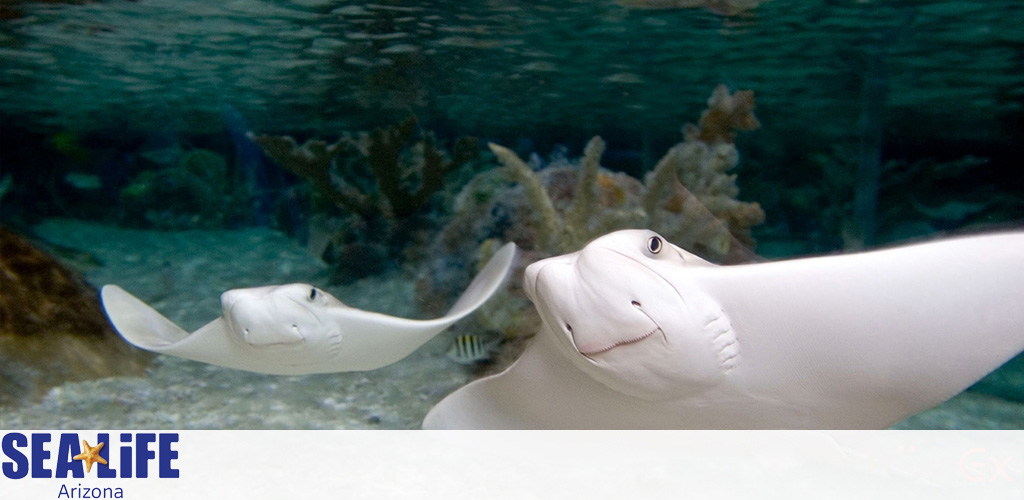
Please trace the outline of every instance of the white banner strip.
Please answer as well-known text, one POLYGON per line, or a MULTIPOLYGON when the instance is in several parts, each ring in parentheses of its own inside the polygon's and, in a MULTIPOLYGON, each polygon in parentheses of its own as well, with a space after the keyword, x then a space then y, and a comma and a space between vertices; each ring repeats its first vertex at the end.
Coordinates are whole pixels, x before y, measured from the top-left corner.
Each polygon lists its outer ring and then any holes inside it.
POLYGON ((281 499, 285 498, 376 499, 585 499, 774 498, 897 499, 916 498, 1021 500, 1024 496, 1024 431, 842 431, 838 432, 572 431, 525 432, 331 431, 3 431, 1 454, 0 497, 5 499, 118 498, 142 500, 171 499, 281 499), (95 455, 109 463, 94 462, 89 472, 84 471, 88 458, 82 439, 92 448, 104 444, 95 455))

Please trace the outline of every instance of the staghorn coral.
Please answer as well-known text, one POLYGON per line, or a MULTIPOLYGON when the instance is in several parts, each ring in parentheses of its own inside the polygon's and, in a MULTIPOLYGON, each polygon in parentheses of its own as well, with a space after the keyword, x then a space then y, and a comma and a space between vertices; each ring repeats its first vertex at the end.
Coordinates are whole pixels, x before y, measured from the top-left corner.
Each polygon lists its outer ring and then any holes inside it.
POLYGON ((595 137, 586 144, 579 168, 568 167, 552 168, 544 180, 510 150, 495 144, 489 144, 490 149, 504 166, 504 172, 523 187, 532 209, 534 224, 534 244, 530 246, 550 255, 575 251, 598 235, 626 227, 634 227, 644 221, 644 214, 632 203, 627 202, 626 189, 620 185, 630 181, 615 182, 614 173, 600 168, 600 158, 605 148, 605 142, 599 137, 595 137), (566 203, 560 203, 560 209, 556 208, 549 189, 560 189, 555 185, 561 182, 571 182, 571 194, 566 203))
POLYGON ((724 260, 734 247, 734 239, 748 246, 754 244, 748 229, 764 221, 764 213, 758 204, 737 201, 736 176, 726 173, 738 164, 739 156, 733 143, 736 130, 754 130, 760 125, 753 113, 754 101, 752 91, 741 91, 731 94, 723 84, 714 90, 698 125, 688 124, 684 127, 684 141, 671 148, 645 178, 639 203, 628 203, 625 188, 612 180, 612 174, 598 166, 606 144, 600 137, 593 138, 586 146, 574 184, 571 202, 565 210, 557 211, 540 177, 509 149, 490 143, 490 148, 503 164, 508 175, 523 186, 534 212, 536 248, 551 254, 575 251, 597 236, 619 229, 634 227, 648 227, 656 230, 678 245, 700 252, 714 260, 724 260), (597 195, 618 192, 617 204, 597 195))
POLYGON ((750 235, 750 227, 763 223, 765 215, 759 204, 738 201, 739 190, 735 182, 737 176, 726 173, 738 164, 738 154, 733 144, 720 143, 711 145, 697 140, 687 140, 671 148, 645 180, 646 191, 642 202, 647 216, 647 227, 654 228, 677 244, 694 250, 716 261, 728 260, 730 253, 741 249, 736 242, 750 248, 754 242, 750 235))
POLYGON ((344 283, 386 270, 396 261, 414 261, 428 254, 419 250, 437 225, 437 213, 431 210, 435 195, 452 194, 460 184, 460 176, 452 173, 471 162, 480 153, 476 138, 463 137, 457 140, 450 155, 441 148, 432 133, 418 133, 415 117, 411 117, 396 126, 376 129, 368 133, 345 134, 333 144, 311 139, 300 146, 292 137, 249 136, 275 161, 291 172, 310 181, 314 194, 329 202, 328 206, 319 205, 321 211, 307 219, 310 252, 333 265, 332 282, 344 283))
POLYGON ((371 204, 368 197, 343 181, 335 182, 331 174, 331 166, 335 158, 346 144, 348 139, 344 137, 337 142, 329 145, 324 141, 311 139, 299 146, 291 136, 257 136, 249 132, 248 137, 259 145, 270 158, 294 174, 309 181, 315 190, 333 202, 356 213, 367 213, 371 211, 371 204))
POLYGON ((333 144, 318 140, 309 140, 300 147, 292 137, 250 136, 275 161, 291 172, 310 181, 315 190, 339 206, 365 217, 380 215, 392 220, 408 217, 420 211, 432 196, 443 188, 447 175, 476 157, 478 150, 476 139, 464 136, 457 141, 450 156, 437 146, 437 140, 430 133, 422 133, 420 139, 407 148, 417 132, 415 117, 411 117, 394 127, 380 128, 354 136, 346 134, 333 144), (359 162, 372 176, 372 183, 358 177, 359 167, 352 162, 359 162), (343 160, 348 168, 333 168, 343 160))
MULTIPOLYGON (((739 201, 735 175, 727 173, 738 164, 739 156, 733 143, 734 131, 755 127, 752 92, 730 93, 722 86, 714 93, 699 125, 688 125, 686 139, 669 150, 642 182, 623 173, 609 171, 599 165, 606 144, 597 136, 586 145, 582 158, 574 162, 554 161, 546 168, 536 171, 509 149, 495 144, 488 145, 504 168, 481 173, 457 197, 454 219, 444 228, 431 253, 439 256, 418 285, 418 298, 426 304, 445 304, 469 278, 474 256, 482 259, 491 240, 515 241, 523 250, 520 267, 549 256, 576 251, 593 238, 618 229, 647 227, 659 232, 674 243, 716 261, 729 261, 753 244, 749 227, 762 223, 765 215, 758 204, 739 201)), ((536 323, 526 299, 520 291, 520 283, 509 283, 506 299, 483 306, 480 327, 487 330, 487 316, 513 318, 502 323, 505 336, 530 335, 536 323)))

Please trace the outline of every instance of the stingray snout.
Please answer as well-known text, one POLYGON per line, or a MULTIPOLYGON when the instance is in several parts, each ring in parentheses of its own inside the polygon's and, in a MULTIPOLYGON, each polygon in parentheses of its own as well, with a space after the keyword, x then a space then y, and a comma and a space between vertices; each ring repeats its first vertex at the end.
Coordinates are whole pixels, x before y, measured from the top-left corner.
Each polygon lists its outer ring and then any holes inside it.
MULTIPOLYGON (((524 275, 524 291, 528 297, 535 305, 540 306, 540 302, 541 298, 538 294, 538 284, 539 278, 543 270, 549 266, 572 266, 576 259, 576 253, 544 259, 529 265, 525 270, 524 275)), ((550 277, 551 270, 549 269, 545 277, 550 277)))
POLYGON ((229 290, 221 294, 220 299, 223 311, 227 313, 238 303, 243 300, 260 299, 265 297, 271 293, 273 289, 278 287, 269 286, 263 287, 237 289, 229 290))
POLYGON ((573 275, 574 254, 564 256, 554 257, 535 262, 526 268, 524 275, 524 291, 533 303, 544 321, 557 331, 561 332, 569 341, 576 348, 572 333, 573 327, 559 305, 561 294, 572 293, 573 283, 571 279, 573 275))
POLYGON ((586 252, 539 261, 527 267, 524 278, 524 289, 547 324, 577 352, 587 358, 605 353, 622 346, 637 343, 658 333, 664 334, 662 329, 645 311, 640 296, 631 292, 627 282, 643 269, 638 263, 619 254, 602 250, 591 255, 602 260, 595 268, 593 261, 586 265, 586 252))
POLYGON ((293 344, 299 344, 305 341, 300 324, 309 313, 293 302, 286 296, 278 293, 281 287, 269 286, 264 287, 230 290, 221 294, 221 302, 224 316, 230 327, 242 340, 253 346, 271 346, 293 344))

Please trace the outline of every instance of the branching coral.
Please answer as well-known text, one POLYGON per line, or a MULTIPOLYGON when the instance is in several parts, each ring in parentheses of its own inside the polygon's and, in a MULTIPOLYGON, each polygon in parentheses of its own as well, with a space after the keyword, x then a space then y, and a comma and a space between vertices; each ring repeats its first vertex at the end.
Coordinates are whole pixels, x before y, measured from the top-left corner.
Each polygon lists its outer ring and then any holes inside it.
POLYGON ((371 205, 368 197, 343 181, 335 182, 331 174, 331 165, 338 154, 347 143, 347 138, 342 138, 338 142, 328 145, 325 141, 311 139, 299 146, 291 136, 256 136, 250 133, 248 137, 260 145, 269 157, 294 174, 309 181, 315 190, 328 198, 335 203, 357 213, 369 213, 371 205))
POLYGON ((759 204, 738 201, 739 190, 735 183, 736 176, 727 174, 739 161, 734 145, 722 143, 711 145, 695 140, 688 140, 671 148, 645 180, 647 188, 643 201, 648 227, 656 228, 676 243, 703 252, 712 259, 723 260, 734 248, 734 239, 746 246, 751 246, 750 228, 763 222, 765 215, 759 204))
POLYGON ((702 113, 698 125, 688 124, 684 126, 684 138, 688 141, 700 141, 710 145, 721 143, 734 143, 736 131, 750 131, 759 128, 760 124, 753 112, 755 107, 753 90, 742 90, 731 94, 725 85, 718 85, 707 102, 708 108, 702 113))
POLYGON ((362 216, 382 215, 393 220, 411 216, 425 206, 432 195, 442 189, 447 175, 475 157, 479 150, 475 138, 462 137, 457 141, 451 156, 437 146, 437 140, 429 133, 422 133, 420 139, 407 148, 417 133, 416 120, 411 117, 396 126, 378 129, 354 136, 346 134, 333 144, 318 140, 308 140, 300 147, 292 137, 250 136, 272 159, 293 173, 310 181, 315 190, 336 204, 362 216), (355 153, 356 160, 365 164, 373 178, 374 189, 362 188, 352 169, 332 168, 345 153, 355 153))
MULTIPOLYGON (((509 149, 490 143, 490 148, 505 167, 506 175, 522 185, 530 204, 533 208, 535 247, 549 254, 571 252, 581 247, 595 236, 626 227, 630 227, 643 221, 643 215, 633 204, 627 203, 624 193, 616 181, 612 180, 614 174, 600 168, 600 160, 605 148, 605 142, 599 137, 593 137, 584 150, 584 155, 580 162, 582 168, 557 173, 574 173, 572 194, 569 205, 561 210, 556 209, 542 178, 535 173, 509 149), (603 196, 603 191, 618 191, 619 195, 603 196)), ((547 185, 558 183, 563 176, 555 175, 548 180, 547 185)))
POLYGON ((685 141, 670 149, 646 178, 637 200, 630 200, 623 194, 616 201, 603 199, 599 194, 617 189, 625 194, 627 184, 613 182, 613 173, 604 170, 598 165, 606 144, 600 137, 594 137, 586 146, 579 170, 574 173, 574 187, 570 205, 561 211, 557 210, 541 177, 508 149, 494 144, 489 145, 510 177, 522 185, 533 208, 535 247, 549 254, 576 251, 594 237, 614 230, 632 227, 647 227, 657 230, 675 243, 718 260, 725 258, 733 248, 734 237, 747 245, 752 244, 748 228, 764 221, 764 214, 758 204, 737 201, 738 191, 734 176, 726 173, 738 164, 738 154, 733 143, 736 130, 751 130, 760 126, 753 114, 753 92, 741 91, 731 95, 726 87, 718 86, 712 95, 698 125, 689 124, 684 128, 685 141))
POLYGON ((472 161, 480 152, 475 139, 464 137, 456 141, 451 156, 442 149, 432 134, 418 131, 416 119, 412 117, 395 126, 376 129, 367 133, 345 134, 332 145, 320 140, 308 140, 300 146, 292 137, 250 136, 269 156, 286 169, 308 181, 319 200, 328 202, 328 206, 318 203, 319 208, 328 210, 307 218, 310 251, 334 266, 332 280, 346 282, 384 270, 391 262, 430 255, 418 250, 436 225, 438 212, 431 209, 443 203, 433 202, 435 194, 451 195, 461 186, 458 175, 449 175, 472 161), (341 210, 331 210, 331 203, 341 210))

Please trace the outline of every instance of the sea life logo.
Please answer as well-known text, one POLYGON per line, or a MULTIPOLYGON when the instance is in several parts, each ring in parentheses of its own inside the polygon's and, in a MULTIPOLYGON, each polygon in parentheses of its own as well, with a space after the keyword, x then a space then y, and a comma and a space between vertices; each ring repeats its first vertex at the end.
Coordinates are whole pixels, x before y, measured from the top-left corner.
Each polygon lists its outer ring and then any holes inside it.
MULTIPOLYGON (((101 480, 121 478, 180 478, 177 467, 178 451, 175 447, 179 440, 179 433, 118 433, 116 443, 112 441, 110 433, 96 433, 95 442, 74 432, 56 433, 34 433, 8 432, 0 441, 3 458, 0 469, 7 479, 84 479, 89 475, 101 480)), ((100 485, 77 483, 73 484, 61 484, 56 498, 124 498, 124 490, 109 483, 100 485)))

